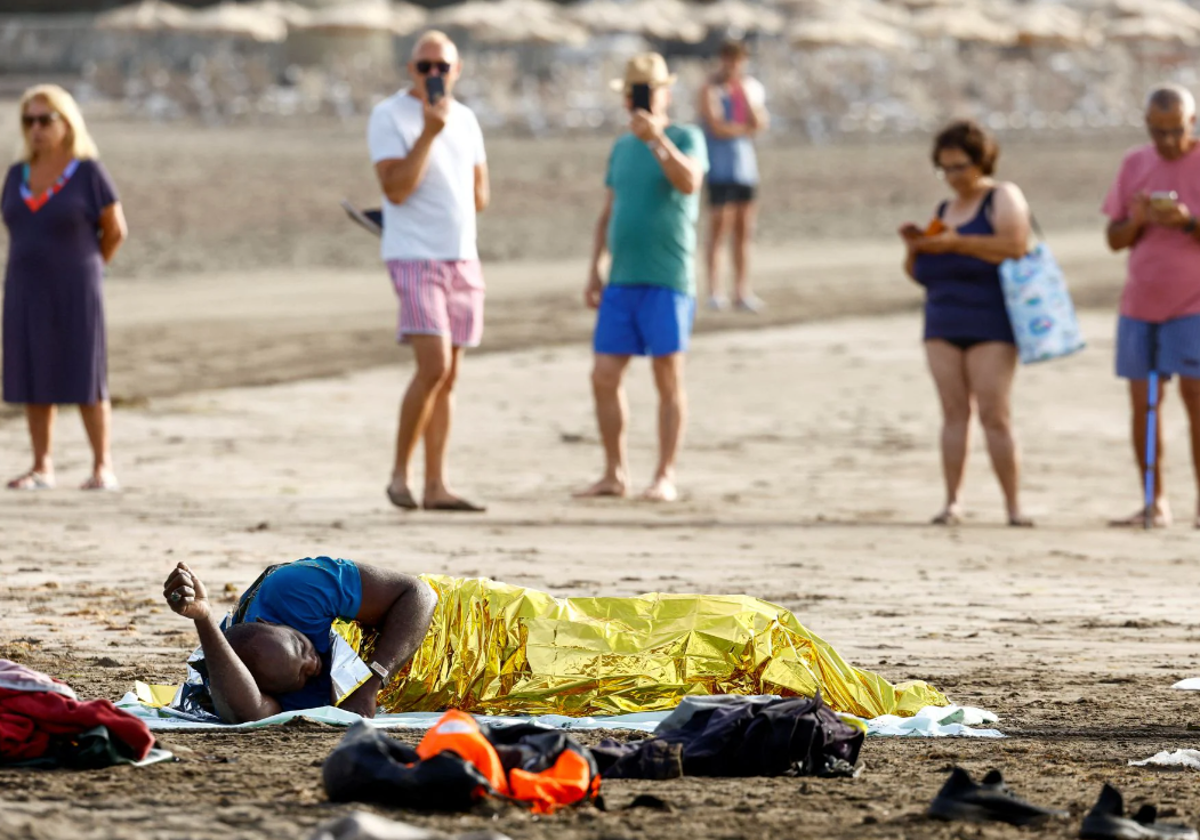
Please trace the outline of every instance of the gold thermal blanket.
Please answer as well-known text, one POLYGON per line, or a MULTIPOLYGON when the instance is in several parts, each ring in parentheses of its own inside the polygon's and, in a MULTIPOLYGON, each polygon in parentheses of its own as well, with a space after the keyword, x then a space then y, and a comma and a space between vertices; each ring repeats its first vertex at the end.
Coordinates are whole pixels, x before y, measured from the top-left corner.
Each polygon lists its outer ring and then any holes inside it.
POLYGON ((878 675, 849 666, 827 643, 803 627, 789 610, 748 596, 649 594, 633 597, 555 598, 545 593, 486 580, 423 575, 439 599, 429 633, 413 659, 380 694, 380 707, 392 713, 456 708, 481 714, 524 714, 605 715, 674 709, 685 695, 721 694, 811 696, 818 690, 833 709, 871 719, 884 714, 911 715, 923 707, 947 705, 946 697, 924 682, 914 681, 893 685, 878 675))

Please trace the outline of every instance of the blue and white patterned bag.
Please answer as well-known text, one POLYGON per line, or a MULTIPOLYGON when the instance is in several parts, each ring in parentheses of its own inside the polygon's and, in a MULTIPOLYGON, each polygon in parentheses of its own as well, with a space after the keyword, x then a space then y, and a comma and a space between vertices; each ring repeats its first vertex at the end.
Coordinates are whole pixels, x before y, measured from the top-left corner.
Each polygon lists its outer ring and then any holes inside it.
POLYGON ((1063 357, 1083 349, 1085 344, 1063 273, 1048 245, 1041 238, 1039 230, 1039 241, 1031 251, 1022 258, 1005 260, 1000 266, 1000 275, 1006 306, 1015 337, 1021 362, 1027 364, 1063 357))

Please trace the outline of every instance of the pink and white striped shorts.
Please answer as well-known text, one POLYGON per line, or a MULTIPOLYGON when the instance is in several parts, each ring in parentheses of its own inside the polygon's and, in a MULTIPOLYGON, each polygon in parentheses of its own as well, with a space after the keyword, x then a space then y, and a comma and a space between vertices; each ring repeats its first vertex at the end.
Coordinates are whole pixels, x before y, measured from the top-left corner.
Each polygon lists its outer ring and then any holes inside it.
POLYGON ((399 301, 399 322, 397 340, 403 343, 411 335, 449 335, 453 347, 477 347, 482 339, 485 289, 480 260, 451 261, 429 260, 387 260, 387 268, 399 301))

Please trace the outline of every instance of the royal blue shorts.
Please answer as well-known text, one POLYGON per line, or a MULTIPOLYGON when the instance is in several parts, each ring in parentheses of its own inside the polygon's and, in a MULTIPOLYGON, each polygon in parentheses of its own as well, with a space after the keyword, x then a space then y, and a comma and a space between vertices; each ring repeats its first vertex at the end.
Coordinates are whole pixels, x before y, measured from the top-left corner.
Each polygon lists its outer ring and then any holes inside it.
POLYGON ((609 285, 604 288, 594 335, 594 352, 603 355, 660 357, 687 351, 695 314, 695 297, 666 287, 647 285, 609 285))
POLYGON ((1118 377, 1134 380, 1147 380, 1151 367, 1150 360, 1151 342, 1155 340, 1157 351, 1156 370, 1163 376, 1179 375, 1188 378, 1200 379, 1200 315, 1192 315, 1154 324, 1121 315, 1118 323, 1116 347, 1116 373, 1118 377))

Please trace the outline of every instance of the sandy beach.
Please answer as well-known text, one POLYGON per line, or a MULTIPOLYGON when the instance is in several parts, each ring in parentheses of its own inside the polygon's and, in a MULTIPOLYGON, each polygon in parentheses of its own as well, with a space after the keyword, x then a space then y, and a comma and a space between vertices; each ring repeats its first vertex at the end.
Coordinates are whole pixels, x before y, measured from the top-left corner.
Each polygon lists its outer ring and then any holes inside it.
MULTIPOLYGON (((1017 830, 936 825, 919 816, 951 765, 1002 769, 1022 795, 1082 814, 1107 779, 1135 800, 1150 796, 1182 823, 1200 820, 1200 795, 1187 777, 1125 766, 1160 750, 1199 746, 1200 700, 1169 686, 1200 671, 1200 626, 1191 609, 1199 580, 1186 430, 1177 398, 1168 405, 1166 470, 1179 525, 1153 534, 1112 530, 1104 522, 1139 506, 1123 385, 1111 375, 1113 318, 1123 265, 1103 250, 1094 209, 1122 148, 1119 141, 1096 149, 1047 148, 1028 173, 1028 193, 1059 194, 1043 214, 1080 304, 1090 347, 1077 357, 1021 370, 1014 398, 1027 508, 1039 527, 1010 530, 978 434, 967 473, 968 522, 953 530, 925 525, 941 502, 937 410, 920 343, 919 290, 900 276, 891 223, 925 216, 938 195, 920 147, 865 156, 870 173, 901 172, 885 202, 869 176, 839 193, 811 173, 854 164, 853 150, 771 150, 812 180, 805 199, 764 226, 755 282, 771 306, 766 317, 702 316, 688 369, 692 413, 680 475, 683 499, 675 505, 571 500, 569 492, 594 478, 601 462, 588 389, 590 315, 578 301, 584 273, 577 239, 594 212, 569 178, 535 178, 526 195, 580 193, 561 230, 490 263, 487 347, 464 365, 451 462, 453 486, 491 508, 473 519, 394 511, 385 499, 397 402, 412 367, 393 341, 394 303, 367 236, 337 217, 335 177, 308 222, 272 241, 255 231, 243 261, 232 244, 266 204, 254 193, 223 217, 129 204, 135 237, 113 273, 108 296, 119 496, 79 493, 89 456, 74 414, 60 417, 57 465, 61 490, 0 496, 0 653, 69 680, 81 696, 118 698, 137 681, 178 682, 195 634, 160 604, 161 579, 183 559, 218 592, 237 593, 268 563, 327 553, 407 571, 481 575, 570 595, 652 592, 748 593, 786 605, 853 663, 894 679, 927 678, 957 701, 999 713, 1005 741, 873 739, 864 747, 865 772, 858 780, 737 779, 605 784, 610 812, 582 809, 539 820, 517 811, 455 817, 390 813, 447 830, 494 827, 516 838, 739 837, 1005 838, 1017 830), (643 791, 665 797, 677 813, 619 810, 643 791), (297 257, 304 241, 332 250, 297 257), (812 211, 826 197, 838 213, 812 211)), ((181 762, 92 773, 0 772, 0 837, 296 837, 345 808, 325 802, 317 766, 342 733, 308 724, 240 735, 166 735, 181 762)), ((653 397, 647 369, 637 365, 630 380, 634 480, 647 481, 653 459, 653 397)), ((145 144, 129 129, 108 125, 113 170, 129 196, 150 196, 154 179, 128 165, 145 144)), ((540 198, 523 213, 498 206, 490 246, 543 228, 553 203, 540 198)), ((16 474, 27 465, 25 425, 11 409, 0 417, 0 469, 16 474)), ((1021 836, 1076 837, 1077 821, 1020 832, 1021 836)), ((367 172, 358 160, 356 199, 370 198, 367 172)), ((571 159, 572 147, 562 142, 538 164, 571 159)), ((220 203, 198 187, 207 214, 220 203)))

